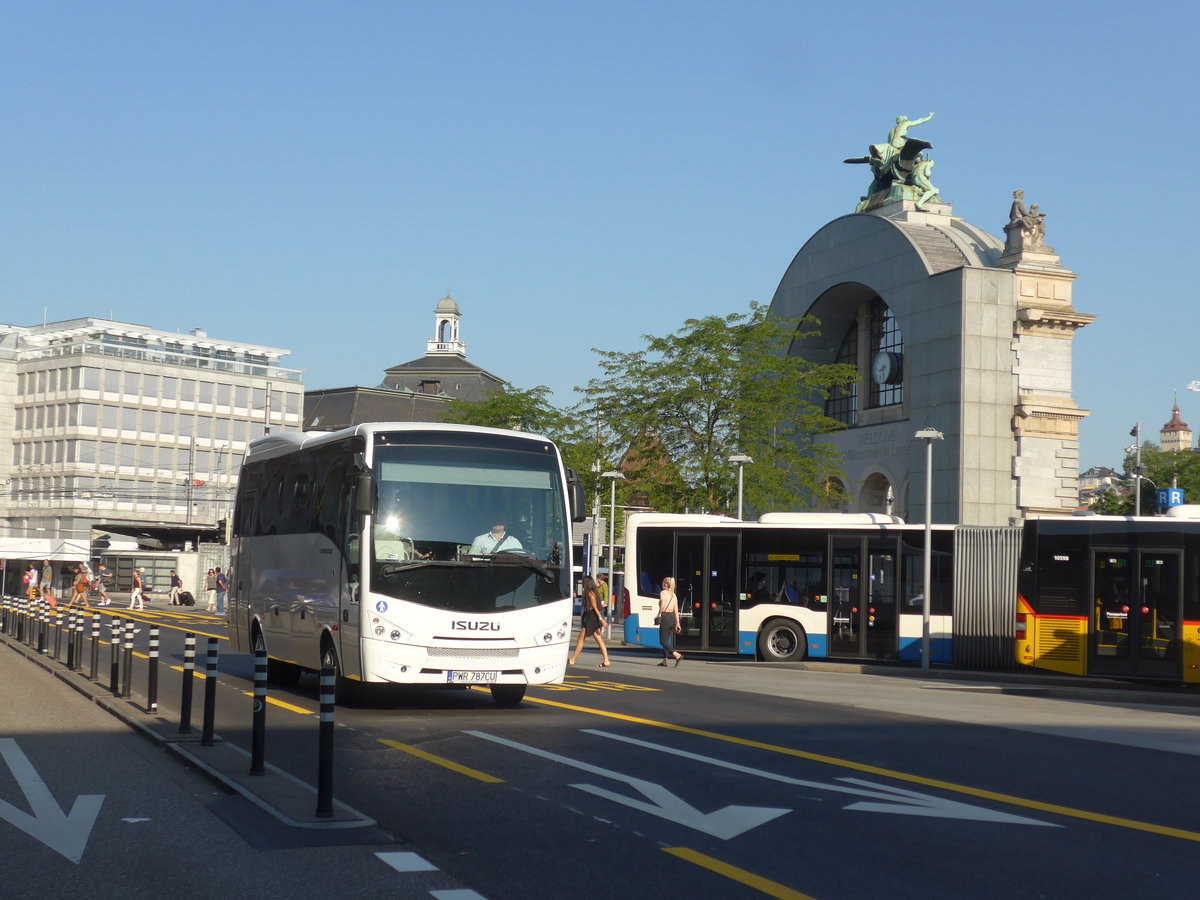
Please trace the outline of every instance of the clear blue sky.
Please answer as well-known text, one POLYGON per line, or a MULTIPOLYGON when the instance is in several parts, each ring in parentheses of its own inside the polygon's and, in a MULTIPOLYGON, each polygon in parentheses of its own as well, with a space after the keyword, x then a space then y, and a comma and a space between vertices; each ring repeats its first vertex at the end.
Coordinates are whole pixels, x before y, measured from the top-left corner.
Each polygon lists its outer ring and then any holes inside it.
POLYGON ((470 360, 524 389, 545 383, 562 406, 596 370, 591 347, 636 350, 640 335, 672 333, 686 317, 743 311, 751 300, 767 303, 795 252, 823 223, 851 211, 864 186, 864 169, 840 163, 883 138, 896 115, 938 114, 919 134, 935 144, 936 182, 959 216, 1001 234, 1015 187, 1047 214, 1047 240, 1076 273, 1075 308, 1100 317, 1075 340, 1075 398, 1093 413, 1082 425, 1081 464, 1118 466, 1136 420, 1154 440, 1178 390, 1184 418, 1200 433, 1200 395, 1183 390, 1199 373, 1195 279, 1196 193, 1188 182, 1197 141, 1197 8, 1178 3, 1009 3, 591 2, 82 2, 11 0, 0 4, 1 143, 0 319, 19 324, 92 315, 288 348, 310 388, 379 383, 384 367, 419 357, 433 331, 433 306, 449 289, 460 304, 470 360))

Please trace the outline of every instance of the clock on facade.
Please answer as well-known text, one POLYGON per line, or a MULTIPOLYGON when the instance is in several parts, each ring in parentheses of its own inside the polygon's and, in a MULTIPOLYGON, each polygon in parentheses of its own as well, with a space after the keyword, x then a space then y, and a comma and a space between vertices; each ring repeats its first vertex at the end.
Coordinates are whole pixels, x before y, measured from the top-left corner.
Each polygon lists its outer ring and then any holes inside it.
POLYGON ((880 385, 890 385, 899 384, 902 380, 902 373, 903 367, 901 354, 890 351, 878 351, 872 360, 871 373, 874 381, 880 385))

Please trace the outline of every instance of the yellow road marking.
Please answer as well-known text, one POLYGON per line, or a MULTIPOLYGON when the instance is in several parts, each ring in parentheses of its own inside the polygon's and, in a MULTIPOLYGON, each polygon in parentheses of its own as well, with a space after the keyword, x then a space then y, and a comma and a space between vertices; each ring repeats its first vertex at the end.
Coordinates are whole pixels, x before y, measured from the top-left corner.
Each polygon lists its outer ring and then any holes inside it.
MULTIPOLYGON (((268 696, 265 698, 267 703, 303 715, 314 715, 315 711, 298 706, 268 696)), ((253 691, 244 691, 244 695, 250 697, 254 696, 253 691)))
POLYGON ((419 749, 410 745, 387 739, 380 739, 380 743, 456 772, 486 783, 504 783, 503 779, 479 771, 462 765, 419 749))
POLYGON ((1193 841, 1200 842, 1200 832, 1160 825, 1029 799, 884 768, 739 737, 628 715, 583 707, 547 699, 525 697, 527 702, 545 705, 701 737, 806 760, 991 801, 1057 815, 1193 841))
MULTIPOLYGON (((229 637, 218 634, 201 631, 191 627, 186 627, 170 624, 143 616, 134 616, 129 614, 135 612, 143 612, 139 610, 130 610, 126 608, 114 609, 106 608, 93 608, 89 611, 115 618, 130 620, 165 629, 193 634, 199 637, 214 638, 223 641, 228 641, 229 637)), ((211 624, 207 621, 202 620, 199 624, 211 624)), ((111 629, 111 625, 102 625, 101 627, 111 629)), ((85 631, 87 626, 85 622, 85 631)))
POLYGON ((747 886, 779 900, 813 900, 810 896, 799 892, 740 868, 684 847, 661 848, 665 852, 747 886))
MULTIPOLYGON (((206 679, 206 674, 204 670, 199 668, 196 668, 192 670, 194 677, 202 680, 206 679)), ((171 666, 170 668, 175 671, 183 673, 186 670, 181 666, 171 666)))

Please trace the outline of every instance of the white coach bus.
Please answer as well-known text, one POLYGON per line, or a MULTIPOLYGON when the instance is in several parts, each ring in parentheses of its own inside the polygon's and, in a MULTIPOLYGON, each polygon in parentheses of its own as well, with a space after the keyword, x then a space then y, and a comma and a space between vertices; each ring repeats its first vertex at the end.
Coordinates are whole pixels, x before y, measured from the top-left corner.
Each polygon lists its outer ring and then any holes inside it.
POLYGON ((570 520, 583 511, 582 490, 551 440, 525 433, 466 426, 417 423, 371 423, 331 433, 281 433, 252 441, 240 475, 233 525, 228 619, 231 642, 242 653, 265 647, 273 680, 294 680, 303 671, 333 665, 340 678, 367 683, 488 685, 498 705, 516 705, 530 684, 560 683, 565 673, 572 619, 570 520))

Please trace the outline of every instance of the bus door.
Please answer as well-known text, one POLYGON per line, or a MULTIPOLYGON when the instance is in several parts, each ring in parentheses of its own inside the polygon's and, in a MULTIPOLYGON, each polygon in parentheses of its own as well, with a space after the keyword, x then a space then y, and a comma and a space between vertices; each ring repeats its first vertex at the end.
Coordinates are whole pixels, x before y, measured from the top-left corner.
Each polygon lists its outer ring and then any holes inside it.
POLYGON ((1181 678, 1182 553, 1175 550, 1095 550, 1092 557, 1093 599, 1088 674, 1174 678, 1181 678))
POLYGON ((677 646, 681 649, 725 651, 737 650, 737 608, 739 537, 737 533, 697 534, 680 533, 676 540, 676 591, 679 601, 682 629, 677 638, 677 646))
POLYGON ((867 552, 869 574, 867 584, 867 602, 863 611, 866 656, 878 659, 893 659, 898 655, 897 566, 896 540, 892 538, 868 539, 867 552))
POLYGON ((364 515, 355 513, 354 493, 356 488, 355 478, 349 477, 346 481, 344 521, 341 551, 338 555, 338 605, 335 624, 339 635, 339 659, 343 674, 361 679, 363 673, 361 640, 363 611, 361 601, 363 586, 360 573, 365 569, 364 563, 368 549, 364 544, 364 515))
POLYGON ((894 658, 898 653, 896 565, 896 538, 834 536, 831 540, 831 559, 829 610, 829 656, 861 658, 894 658))

